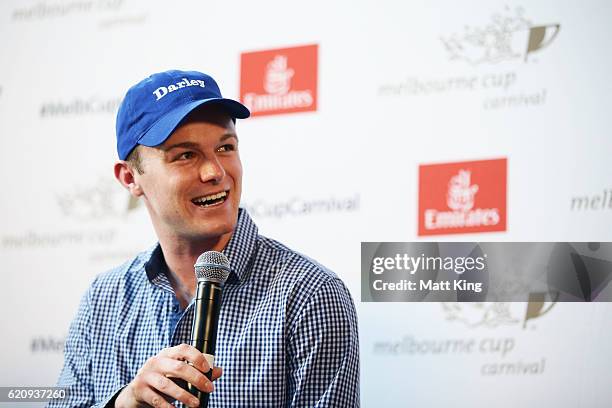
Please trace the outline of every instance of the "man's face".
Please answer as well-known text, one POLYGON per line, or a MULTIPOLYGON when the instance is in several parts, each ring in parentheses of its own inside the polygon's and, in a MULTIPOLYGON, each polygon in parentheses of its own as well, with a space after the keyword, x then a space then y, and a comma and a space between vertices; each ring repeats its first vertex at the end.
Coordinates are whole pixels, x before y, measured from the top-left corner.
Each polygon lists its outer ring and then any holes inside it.
POLYGON ((199 242, 207 240, 218 240, 222 237, 231 235, 236 223, 241 193, 242 167, 238 152, 238 141, 233 122, 230 117, 219 108, 212 106, 192 112, 164 143, 154 148, 139 146, 143 173, 134 172, 134 180, 140 187, 154 226, 160 238, 183 239, 189 242, 199 242))

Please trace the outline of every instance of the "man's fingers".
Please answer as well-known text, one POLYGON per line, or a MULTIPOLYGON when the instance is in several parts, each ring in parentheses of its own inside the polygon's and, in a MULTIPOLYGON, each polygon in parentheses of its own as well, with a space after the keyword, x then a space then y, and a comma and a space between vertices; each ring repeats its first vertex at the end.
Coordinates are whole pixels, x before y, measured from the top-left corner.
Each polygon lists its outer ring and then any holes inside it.
POLYGON ((144 402, 149 405, 156 408, 174 408, 174 406, 170 404, 159 394, 148 387, 144 387, 138 391, 137 400, 144 402))
MULTIPOLYGON (((193 347, 186 344, 164 349, 155 356, 151 357, 139 370, 133 381, 121 391, 117 398, 118 403, 120 400, 122 406, 138 406, 139 402, 158 408, 172 408, 168 401, 177 400, 190 407, 199 407, 199 402, 197 398, 176 383, 174 379, 181 383, 185 381, 190 383, 203 392, 211 392, 215 389, 212 381, 207 378, 205 374, 211 371, 208 363, 203 354, 193 347)), ((222 373, 221 368, 215 367, 212 371, 211 376, 212 380, 218 379, 222 373)))
POLYGON ((202 372, 206 373, 211 369, 203 354, 198 350, 196 348, 186 344, 182 344, 180 345, 164 349, 158 355, 166 357, 173 359, 180 360, 184 360, 189 362, 196 368, 202 372))
POLYGON ((214 388, 211 381, 200 371, 183 361, 163 357, 158 359, 155 370, 163 374, 167 377, 177 378, 182 379, 196 386, 200 390, 206 392, 211 392, 214 388))
POLYGON ((212 371, 212 379, 213 381, 219 378, 222 374, 222 368, 220 367, 214 367, 212 371))
MULTIPOLYGON (((171 379, 158 373, 149 372, 146 379, 148 385, 155 390, 159 391, 162 394, 169 397, 174 400, 177 400, 191 407, 199 407, 199 400, 194 396, 174 383, 171 379)), ((147 390, 151 391, 150 398, 154 398, 154 393, 165 402, 164 398, 156 392, 147 387, 147 390)), ((167 405, 159 405, 165 407, 167 405)), ((158 405, 152 405, 156 407, 158 405)), ((146 402, 149 403, 148 399, 146 402)))

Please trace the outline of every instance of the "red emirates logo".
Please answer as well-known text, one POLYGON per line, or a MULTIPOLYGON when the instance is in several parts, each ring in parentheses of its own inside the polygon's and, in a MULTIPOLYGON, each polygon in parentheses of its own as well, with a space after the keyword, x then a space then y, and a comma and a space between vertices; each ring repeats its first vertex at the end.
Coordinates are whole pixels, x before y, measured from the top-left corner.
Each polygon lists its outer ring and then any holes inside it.
POLYGON ((507 174, 507 158, 490 160, 424 165, 419 166, 419 223, 418 236, 466 233, 506 231, 506 196, 507 174))
POLYGON ((240 99, 251 111, 252 116, 258 116, 310 111, 317 111, 317 90, 318 44, 304 46, 244 53, 241 57, 240 99))

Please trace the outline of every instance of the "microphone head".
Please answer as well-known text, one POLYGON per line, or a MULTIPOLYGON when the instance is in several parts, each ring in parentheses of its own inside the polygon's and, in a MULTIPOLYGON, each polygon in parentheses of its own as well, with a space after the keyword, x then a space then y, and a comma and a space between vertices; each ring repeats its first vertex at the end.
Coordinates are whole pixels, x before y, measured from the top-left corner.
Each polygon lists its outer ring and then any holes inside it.
POLYGON ((230 266, 229 261, 225 255, 220 252, 214 251, 208 251, 201 254, 198 258, 194 266, 196 275, 198 281, 207 281, 222 284, 226 281, 230 273, 230 266))

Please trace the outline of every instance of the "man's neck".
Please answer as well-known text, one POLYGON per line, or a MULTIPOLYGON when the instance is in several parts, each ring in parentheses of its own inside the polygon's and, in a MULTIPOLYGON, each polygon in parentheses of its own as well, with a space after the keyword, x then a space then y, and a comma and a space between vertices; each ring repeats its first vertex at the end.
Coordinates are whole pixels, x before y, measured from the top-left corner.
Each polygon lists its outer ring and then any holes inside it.
POLYGON ((168 269, 169 274, 168 278, 174 290, 182 309, 185 309, 195 294, 197 286, 197 281, 194 270, 194 265, 197 259, 203 252, 210 251, 222 251, 230 240, 232 234, 230 233, 211 240, 204 240, 196 242, 183 240, 173 237, 159 237, 161 247, 168 269))

